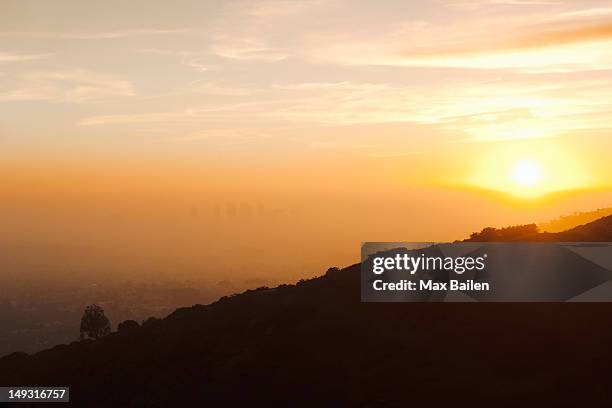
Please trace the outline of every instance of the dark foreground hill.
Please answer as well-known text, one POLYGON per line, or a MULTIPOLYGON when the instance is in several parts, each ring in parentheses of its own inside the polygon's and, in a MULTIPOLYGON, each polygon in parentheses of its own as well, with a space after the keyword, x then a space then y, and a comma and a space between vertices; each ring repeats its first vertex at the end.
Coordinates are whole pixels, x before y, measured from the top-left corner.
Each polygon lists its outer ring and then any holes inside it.
MULTIPOLYGON (((609 380, 612 363, 612 303, 592 304, 458 304, 454 303, 370 304, 360 303, 359 264, 340 270, 332 270, 323 277, 272 289, 265 288, 222 299, 214 304, 180 309, 167 318, 113 334, 99 340, 76 342, 31 355, 17 353, 0 359, 0 385, 45 385, 70 386, 74 406, 103 407, 140 407, 240 405, 257 406, 429 406, 610 406, 609 380)), ((596 242, 605 240, 594 233, 610 223, 609 219, 573 232, 596 242)))

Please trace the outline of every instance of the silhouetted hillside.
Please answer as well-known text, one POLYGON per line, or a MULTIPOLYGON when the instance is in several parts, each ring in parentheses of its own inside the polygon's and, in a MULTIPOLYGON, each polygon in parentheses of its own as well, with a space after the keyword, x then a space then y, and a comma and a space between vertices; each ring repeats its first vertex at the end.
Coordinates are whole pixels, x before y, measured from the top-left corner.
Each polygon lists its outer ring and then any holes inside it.
MULTIPOLYGON (((140 327, 133 327, 95 341, 79 341, 32 355, 16 353, 0 359, 0 385, 70 386, 73 405, 95 407, 128 406, 138 407, 239 405, 258 406, 442 406, 585 406, 610 402, 608 379, 612 356, 612 304, 450 304, 418 303, 392 304, 360 302, 359 264, 341 270, 331 269, 325 276, 291 285, 249 291, 208 305, 179 309, 165 319, 151 321, 140 327)), ((546 238, 601 241, 610 236, 611 216, 559 235, 549 234, 546 238)))
POLYGON ((536 224, 532 224, 517 226, 513 226, 499 229, 489 227, 484 229, 480 232, 471 234, 470 238, 465 240, 467 242, 538 242, 575 242, 596 241, 603 242, 612 241, 612 216, 607 216, 584 225, 581 225, 566 231, 554 233, 544 232, 540 232, 536 224))
POLYGON ((539 224, 539 229, 543 232, 559 232, 568 230, 580 225, 592 222, 598 219, 612 215, 612 207, 608 208, 601 208, 593 211, 583 212, 575 212, 571 214, 562 216, 553 220, 539 224))

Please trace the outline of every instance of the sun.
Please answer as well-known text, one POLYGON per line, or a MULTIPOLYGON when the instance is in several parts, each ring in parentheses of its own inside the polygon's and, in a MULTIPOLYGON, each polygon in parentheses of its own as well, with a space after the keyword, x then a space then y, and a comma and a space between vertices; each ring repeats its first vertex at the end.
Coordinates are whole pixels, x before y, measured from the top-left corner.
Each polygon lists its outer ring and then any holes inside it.
POLYGON ((528 159, 523 159, 516 163, 511 170, 511 179, 513 183, 519 187, 530 188, 536 187, 543 182, 543 170, 541 165, 536 161, 528 159))
POLYGON ((509 143, 500 143, 484 147, 477 152, 471 172, 467 179, 471 185, 488 190, 506 193, 512 197, 532 200, 541 198, 552 193, 590 188, 596 185, 596 180, 589 170, 574 151, 559 140, 538 139, 509 143))

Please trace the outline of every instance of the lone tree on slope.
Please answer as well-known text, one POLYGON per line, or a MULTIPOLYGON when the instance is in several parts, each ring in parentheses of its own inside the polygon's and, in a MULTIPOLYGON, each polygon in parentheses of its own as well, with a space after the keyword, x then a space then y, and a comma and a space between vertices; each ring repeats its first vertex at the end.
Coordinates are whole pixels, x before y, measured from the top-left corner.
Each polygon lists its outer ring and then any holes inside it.
POLYGON ((93 304, 86 307, 83 315, 81 319, 80 334, 81 339, 87 337, 95 339, 108 335, 111 331, 111 325, 109 319, 105 316, 104 311, 101 307, 95 304, 93 304))

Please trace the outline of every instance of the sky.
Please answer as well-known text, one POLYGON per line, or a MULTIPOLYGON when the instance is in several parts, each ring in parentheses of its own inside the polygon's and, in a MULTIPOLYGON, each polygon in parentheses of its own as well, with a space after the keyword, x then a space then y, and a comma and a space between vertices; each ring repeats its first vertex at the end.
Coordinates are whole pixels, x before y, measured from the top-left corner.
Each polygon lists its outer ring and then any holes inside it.
MULTIPOLYGON (((518 0, 330 1, 64 1, 0 0, 0 208, 5 226, 0 241, 15 253, 60 249, 39 258, 38 268, 125 266, 128 270, 165 269, 235 271, 256 266, 257 274, 297 265, 290 275, 312 274, 326 265, 357 260, 359 241, 457 240, 484 226, 544 221, 569 212, 611 206, 612 50, 612 7, 608 1, 518 0), (226 258, 237 248, 250 256, 239 265, 229 264, 226 258), (272 247, 284 253, 281 266, 270 253, 272 247), (75 242, 93 251, 89 257, 74 249, 75 242)), ((11 265, 16 269, 26 261, 16 256, 11 265)))

